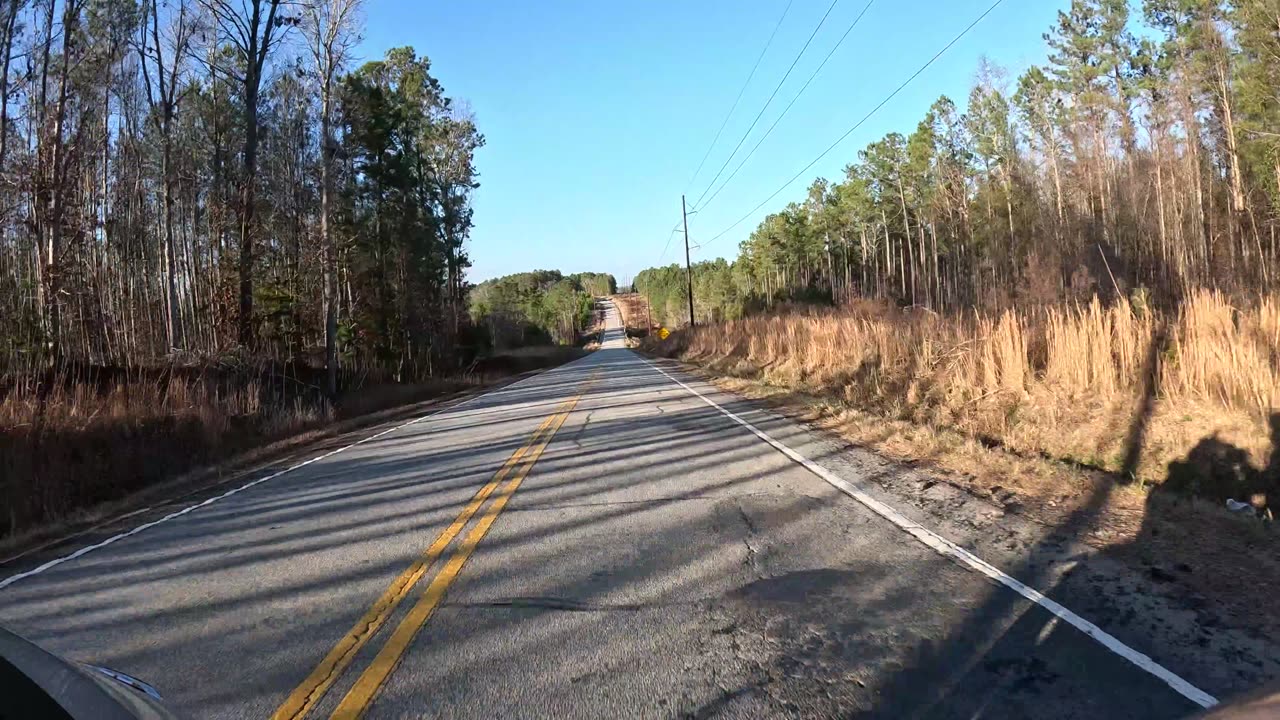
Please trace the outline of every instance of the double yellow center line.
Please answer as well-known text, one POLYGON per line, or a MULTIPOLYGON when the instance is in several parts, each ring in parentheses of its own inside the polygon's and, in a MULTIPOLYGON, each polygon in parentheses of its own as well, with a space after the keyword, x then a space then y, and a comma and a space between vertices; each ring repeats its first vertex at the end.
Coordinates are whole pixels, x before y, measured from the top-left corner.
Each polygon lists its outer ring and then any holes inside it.
POLYGON ((272 720, 294 720, 304 717, 320 700, 353 661, 358 652, 374 637, 421 578, 427 573, 500 485, 501 490, 440 571, 430 582, 420 598, 396 627, 370 664, 338 705, 331 718, 347 720, 361 717, 401 659, 419 630, 429 619, 473 552, 482 540, 519 486, 594 380, 594 374, 575 396, 546 418, 528 441, 513 453, 487 484, 480 488, 449 526, 441 532, 423 554, 393 581, 379 598, 272 715, 272 720))

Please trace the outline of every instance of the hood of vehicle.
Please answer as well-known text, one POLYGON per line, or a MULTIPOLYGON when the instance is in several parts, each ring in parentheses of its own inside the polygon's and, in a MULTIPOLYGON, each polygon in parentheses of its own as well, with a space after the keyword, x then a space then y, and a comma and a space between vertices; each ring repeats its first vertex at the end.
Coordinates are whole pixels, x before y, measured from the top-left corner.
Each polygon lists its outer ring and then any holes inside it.
POLYGON ((0 686, 6 689, 5 703, 0 706, 0 720, 29 717, 110 720, 169 720, 176 717, 163 707, 160 693, 151 685, 126 674, 96 665, 84 665, 70 662, 0 626, 0 686))

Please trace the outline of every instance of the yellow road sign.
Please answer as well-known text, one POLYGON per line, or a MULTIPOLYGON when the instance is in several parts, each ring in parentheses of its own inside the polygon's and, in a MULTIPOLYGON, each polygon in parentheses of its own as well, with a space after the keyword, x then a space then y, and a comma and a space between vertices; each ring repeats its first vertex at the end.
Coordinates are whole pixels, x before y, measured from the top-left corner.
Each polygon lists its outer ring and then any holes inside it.
POLYGON ((670 336, 670 332, 667 328, 663 327, 658 330, 658 335, 661 340, 665 340, 670 336))

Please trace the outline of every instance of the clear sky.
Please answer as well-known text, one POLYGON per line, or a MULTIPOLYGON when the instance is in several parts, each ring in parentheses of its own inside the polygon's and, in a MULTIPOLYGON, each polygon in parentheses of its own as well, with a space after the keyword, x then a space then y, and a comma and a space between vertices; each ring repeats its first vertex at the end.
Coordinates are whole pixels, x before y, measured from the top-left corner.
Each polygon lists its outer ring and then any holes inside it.
MULTIPOLYGON (((795 0, 729 124, 696 181, 689 181, 788 0, 468 0, 461 2, 367 0, 363 60, 378 57, 388 48, 408 44, 429 57, 448 94, 469 103, 488 142, 477 158, 481 186, 475 197, 475 225, 469 247, 472 281, 530 269, 613 272, 621 282, 644 267, 684 260, 676 239, 662 256, 671 230, 680 217, 680 194, 688 188, 691 207, 751 122, 830 5, 830 0, 795 0)), ((993 0, 874 0, 869 11, 758 151, 713 202, 690 219, 691 240, 707 240, 743 215, 820 153, 986 9, 993 0)), ((732 232, 694 254, 694 260, 736 256, 737 246, 766 214, 802 197, 814 176, 836 178, 864 145, 890 131, 910 132, 936 97, 945 93, 963 106, 982 56, 1015 72, 1045 59, 1044 34, 1069 0, 1006 0, 986 20, 827 157, 732 232)), ((865 5, 866 0, 840 0, 739 153, 745 153, 771 124, 865 5)))

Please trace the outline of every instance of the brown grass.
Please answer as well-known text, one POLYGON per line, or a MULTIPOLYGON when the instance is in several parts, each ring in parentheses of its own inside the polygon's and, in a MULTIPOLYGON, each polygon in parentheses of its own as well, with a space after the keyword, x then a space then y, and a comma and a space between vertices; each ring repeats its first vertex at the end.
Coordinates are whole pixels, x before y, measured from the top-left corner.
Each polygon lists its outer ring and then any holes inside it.
POLYGON ((1136 484, 1116 485, 1113 475, 1036 456, 1007 452, 945 428, 896 419, 858 409, 830 395, 815 395, 751 379, 728 377, 695 366, 694 370, 726 390, 761 401, 784 415, 821 428, 899 462, 923 470, 927 483, 917 474, 875 473, 870 480, 894 492, 922 494, 915 500, 933 513, 949 514, 948 504, 935 504, 925 497, 932 485, 941 481, 1032 521, 1044 528, 1041 539, 1052 544, 1049 533, 1070 528, 1073 539, 1109 552, 1144 573, 1149 566, 1193 568, 1179 575, 1174 593, 1184 592, 1228 613, 1233 625, 1272 637, 1280 626, 1280 614, 1272 610, 1274 589, 1280 584, 1280 537, 1265 525, 1224 509, 1221 502, 1209 502, 1173 493, 1154 493, 1136 484))
POLYGON ((226 462, 230 457, 334 422, 416 402, 574 359, 583 352, 576 348, 533 348, 485 359, 472 366, 467 376, 410 383, 380 382, 352 377, 349 390, 331 407, 313 387, 253 370, 197 369, 112 372, 42 378, 43 393, 33 378, 0 378, 0 538, 25 533, 102 503, 107 503, 196 469, 226 462))
POLYGON ((625 328, 635 335, 635 331, 640 330, 642 335, 647 330, 648 318, 644 296, 638 293, 621 293, 610 297, 619 309, 625 328))
POLYGON ((836 310, 793 308, 774 314, 697 327, 653 346, 656 351, 708 367, 717 373, 755 380, 824 397, 885 418, 954 432, 1030 455, 1045 455, 1112 471, 1122 470, 1126 440, 1138 409, 1147 359, 1162 324, 1168 322, 1167 343, 1158 346, 1158 393, 1134 476, 1144 483, 1164 481, 1171 463, 1186 457, 1203 441, 1219 442, 1241 451, 1255 474, 1276 473, 1267 423, 1280 402, 1280 303, 1270 297, 1236 308, 1220 295, 1204 291, 1192 297, 1171 318, 1140 311, 1123 302, 1106 308, 1099 302, 988 316, 941 317, 925 310, 900 310, 867 302, 836 310))
POLYGON ((27 386, 15 387, 0 402, 0 467, 4 468, 4 482, 0 489, 6 515, 0 518, 0 536, 60 517, 71 510, 127 493, 215 459, 218 454, 251 447, 255 438, 272 439, 330 420, 328 409, 301 401, 272 405, 265 402, 260 384, 253 380, 231 387, 198 379, 153 377, 147 379, 119 380, 105 384, 57 380, 42 394, 27 386))

